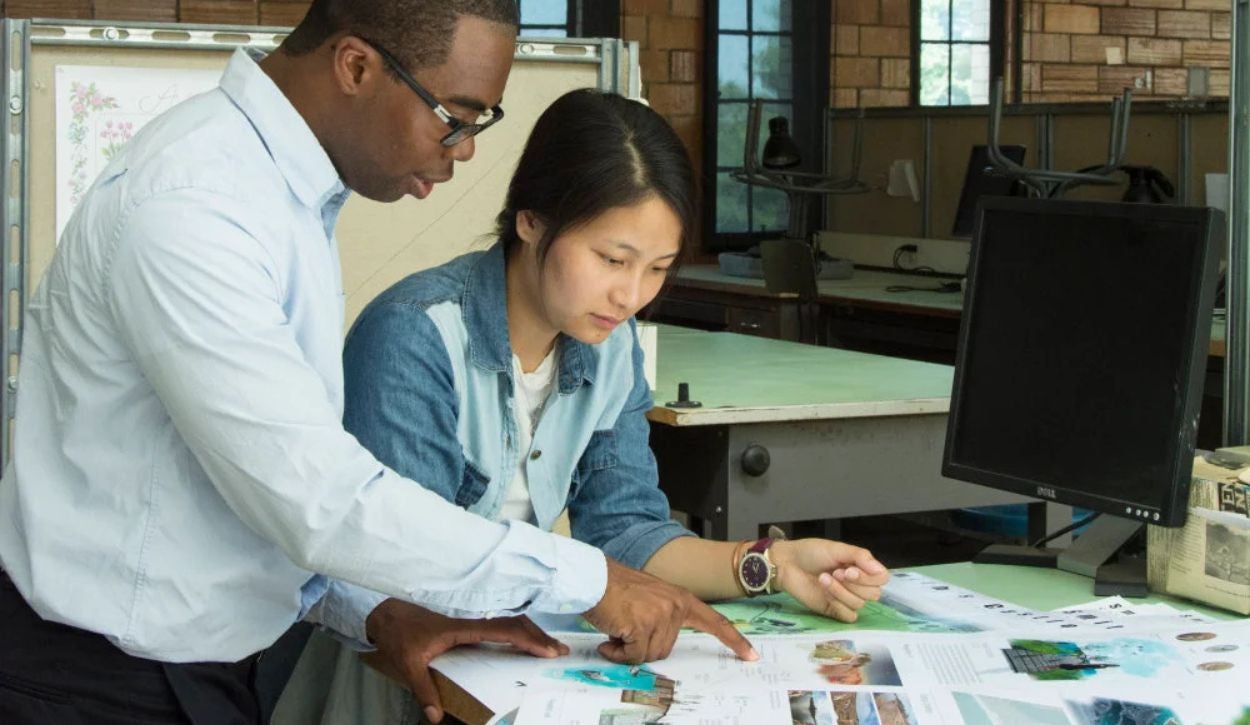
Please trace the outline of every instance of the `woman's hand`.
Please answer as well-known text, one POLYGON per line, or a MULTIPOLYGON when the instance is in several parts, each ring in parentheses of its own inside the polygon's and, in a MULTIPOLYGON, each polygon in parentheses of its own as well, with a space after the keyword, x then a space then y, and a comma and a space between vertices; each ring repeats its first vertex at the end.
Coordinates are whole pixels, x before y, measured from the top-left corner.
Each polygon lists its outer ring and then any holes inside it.
POLYGON ((889 572, 867 549, 825 539, 810 538, 791 541, 775 541, 769 549, 769 558, 777 566, 777 582, 780 588, 814 611, 845 622, 854 622, 866 601, 879 599, 882 588, 889 578, 889 572))

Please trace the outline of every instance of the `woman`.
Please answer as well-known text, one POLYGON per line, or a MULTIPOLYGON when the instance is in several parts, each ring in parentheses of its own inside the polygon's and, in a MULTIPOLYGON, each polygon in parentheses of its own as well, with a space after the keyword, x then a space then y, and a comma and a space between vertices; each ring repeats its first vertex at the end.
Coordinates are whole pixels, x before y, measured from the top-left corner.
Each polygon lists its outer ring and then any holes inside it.
MULTIPOLYGON (((686 588, 704 600, 724 599, 767 590, 786 591, 817 612, 851 622, 866 599, 875 599, 889 574, 866 550, 827 540, 724 542, 702 541, 670 519, 668 502, 658 486, 645 415, 652 405, 632 316, 657 295, 677 261, 694 219, 693 174, 683 145, 661 117, 643 104, 588 89, 565 94, 541 115, 528 140, 497 221, 498 244, 408 277, 374 299, 356 322, 345 343, 346 425, 381 461, 471 511, 487 517, 521 519, 549 529, 566 510, 573 537, 602 548, 608 556, 686 588)), ((340 656, 331 696, 369 721, 402 716, 412 697, 365 671, 353 656, 340 656)))

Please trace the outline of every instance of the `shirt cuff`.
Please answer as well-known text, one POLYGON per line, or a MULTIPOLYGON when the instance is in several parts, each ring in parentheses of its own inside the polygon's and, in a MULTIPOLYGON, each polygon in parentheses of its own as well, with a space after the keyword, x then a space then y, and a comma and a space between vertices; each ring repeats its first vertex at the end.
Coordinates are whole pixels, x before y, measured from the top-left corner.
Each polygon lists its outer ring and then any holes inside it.
POLYGON ((331 580, 328 590, 319 602, 310 609, 305 619, 320 625, 347 647, 359 652, 372 651, 376 648, 369 642, 366 630, 367 617, 388 595, 337 580, 331 580))
POLYGON ((543 533, 543 537, 552 549, 553 572, 549 588, 535 600, 530 608, 536 611, 567 614, 585 612, 597 605, 605 595, 607 583, 607 564, 605 555, 600 549, 567 537, 543 533))

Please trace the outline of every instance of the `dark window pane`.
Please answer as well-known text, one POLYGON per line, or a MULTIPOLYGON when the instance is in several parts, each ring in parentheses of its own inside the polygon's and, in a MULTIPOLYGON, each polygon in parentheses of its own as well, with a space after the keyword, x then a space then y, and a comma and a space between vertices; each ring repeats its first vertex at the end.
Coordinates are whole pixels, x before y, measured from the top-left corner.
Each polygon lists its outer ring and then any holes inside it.
POLYGON ((792 44, 790 37, 766 36, 754 36, 752 40, 752 71, 753 77, 752 96, 758 98, 790 98, 792 94, 792 75, 793 71, 792 44))
POLYGON ((521 0, 520 4, 521 16, 521 23, 527 25, 567 25, 567 16, 568 4, 567 0, 521 0))
POLYGON ((738 99, 747 98, 749 93, 748 78, 748 40, 746 36, 722 35, 719 39, 718 64, 718 88, 721 98, 726 99, 734 98, 738 99))
POLYGON ((752 7, 752 31, 758 31, 789 32, 791 28, 791 0, 754 0, 752 7))
POLYGON ((748 190, 747 186, 730 178, 727 173, 717 174, 716 227, 716 232, 744 232, 749 231, 748 203, 748 190))
POLYGON ((717 146, 717 165, 738 167, 743 165, 743 150, 746 128, 747 104, 735 103, 731 104, 719 104, 718 109, 717 146))
POLYGON ((746 0, 722 0, 719 4, 719 29, 728 30, 747 30, 747 5, 746 0))
POLYGON ((920 37, 922 41, 937 40, 949 40, 950 6, 951 0, 921 0, 921 33, 920 37))
POLYGON ((920 86, 919 99, 921 105, 931 106, 936 105, 950 105, 948 78, 950 57, 949 46, 943 43, 922 43, 921 48, 920 86))

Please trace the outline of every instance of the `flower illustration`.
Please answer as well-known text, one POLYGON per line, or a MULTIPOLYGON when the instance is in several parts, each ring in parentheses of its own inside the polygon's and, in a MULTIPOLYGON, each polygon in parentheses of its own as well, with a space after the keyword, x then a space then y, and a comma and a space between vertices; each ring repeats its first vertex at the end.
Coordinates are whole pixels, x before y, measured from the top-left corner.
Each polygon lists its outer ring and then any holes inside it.
MULTIPOLYGON (((88 122, 93 113, 119 108, 116 98, 101 93, 94 82, 86 84, 76 81, 71 83, 69 101, 70 99, 71 120, 68 131, 69 140, 72 146, 71 155, 71 177, 69 181, 71 192, 70 204, 77 205, 88 186, 86 171, 89 156, 87 146, 88 122)), ((100 136, 106 142, 102 152, 106 159, 110 159, 133 134, 133 124, 128 122, 117 124, 108 121, 100 136)))

